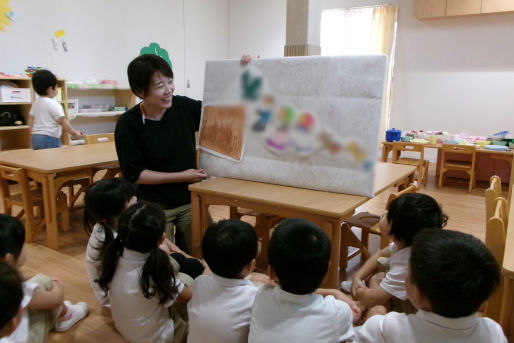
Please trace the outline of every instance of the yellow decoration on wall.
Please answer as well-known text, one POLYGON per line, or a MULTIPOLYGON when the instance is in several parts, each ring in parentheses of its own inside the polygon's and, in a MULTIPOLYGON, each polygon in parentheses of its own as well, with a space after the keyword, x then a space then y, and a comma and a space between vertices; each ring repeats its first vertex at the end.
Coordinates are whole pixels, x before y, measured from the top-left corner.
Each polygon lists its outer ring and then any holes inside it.
POLYGON ((8 7, 9 1, 9 0, 0 0, 0 30, 4 31, 6 30, 6 26, 11 25, 11 21, 8 15, 11 13, 11 9, 12 8, 8 7))

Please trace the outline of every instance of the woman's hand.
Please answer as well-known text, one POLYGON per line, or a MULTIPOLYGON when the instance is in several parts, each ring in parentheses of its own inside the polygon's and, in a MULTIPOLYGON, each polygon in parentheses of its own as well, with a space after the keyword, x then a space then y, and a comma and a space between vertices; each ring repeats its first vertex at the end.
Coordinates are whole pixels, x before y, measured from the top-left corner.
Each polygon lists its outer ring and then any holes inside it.
POLYGON ((258 56, 254 57, 248 54, 246 54, 242 56, 240 62, 241 66, 245 66, 249 63, 250 63, 253 58, 260 58, 260 56, 258 56))
POLYGON ((195 183, 204 180, 208 178, 208 175, 206 171, 202 169, 189 169, 182 172, 183 176, 184 182, 195 183))

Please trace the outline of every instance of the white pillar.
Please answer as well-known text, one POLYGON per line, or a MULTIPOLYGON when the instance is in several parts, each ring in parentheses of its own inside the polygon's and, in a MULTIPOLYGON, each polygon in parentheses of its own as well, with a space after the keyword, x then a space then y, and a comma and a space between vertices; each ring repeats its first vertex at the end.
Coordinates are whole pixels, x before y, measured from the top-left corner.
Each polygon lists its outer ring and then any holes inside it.
POLYGON ((320 38, 320 29, 321 11, 320 0, 287 0, 287 7, 286 36, 286 44, 284 47, 284 56, 298 56, 321 55, 320 38))

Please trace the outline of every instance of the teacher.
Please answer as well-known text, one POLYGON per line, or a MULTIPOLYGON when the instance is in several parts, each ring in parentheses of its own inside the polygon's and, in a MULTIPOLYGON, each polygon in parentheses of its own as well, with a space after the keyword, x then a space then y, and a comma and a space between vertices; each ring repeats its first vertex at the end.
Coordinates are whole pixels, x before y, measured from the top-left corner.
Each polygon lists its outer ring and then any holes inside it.
POLYGON ((173 95, 175 89, 172 69, 165 60, 155 55, 147 54, 136 58, 128 65, 127 72, 131 91, 143 101, 126 112, 118 120, 115 131, 115 145, 123 176, 136 185, 136 194, 139 199, 160 204, 164 208, 167 222, 166 227, 167 234, 179 247, 187 252, 191 252, 191 200, 188 185, 205 179, 209 176, 203 169, 197 169, 195 154, 195 132, 199 130, 202 102, 183 96, 173 95))

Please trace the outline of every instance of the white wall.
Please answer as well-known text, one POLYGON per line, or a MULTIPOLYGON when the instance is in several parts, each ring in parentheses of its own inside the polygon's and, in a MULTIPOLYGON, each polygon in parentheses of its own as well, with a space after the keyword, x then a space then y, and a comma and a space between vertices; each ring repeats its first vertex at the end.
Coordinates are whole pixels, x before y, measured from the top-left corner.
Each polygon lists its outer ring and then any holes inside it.
POLYGON ((239 58, 244 54, 259 55, 263 58, 282 57, 284 53, 286 26, 287 0, 229 0, 229 45, 228 58, 239 58))
MULTIPOLYGON (((86 80, 90 75, 99 80, 112 79, 119 81, 123 85, 127 85, 126 68, 129 62, 138 55, 141 48, 152 42, 156 42, 169 53, 174 69, 177 94, 186 94, 185 81, 186 66, 191 73, 189 79, 194 79, 193 85, 203 89, 203 72, 198 76, 197 70, 202 69, 205 59, 226 58, 228 42, 228 0, 149 0, 144 2, 136 0, 69 0, 65 1, 53 0, 10 0, 10 6, 15 14, 15 20, 4 33, 0 31, 0 71, 13 74, 21 74, 27 65, 42 66, 69 80, 86 80), (53 50, 52 41, 55 32, 62 29, 66 32, 64 38, 68 47, 68 52, 53 50), (195 44, 185 45, 185 32, 189 39, 194 39, 195 44), (189 23, 184 23, 184 17, 189 18, 189 23), (204 10, 204 6, 210 6, 209 11, 204 10)), ((198 93, 195 88, 191 95, 196 97, 198 93)))
MULTIPOLYGON (((463 132, 475 135, 488 135, 507 128, 514 133, 514 14, 501 14, 495 15, 422 21, 415 19, 413 15, 413 0, 399 0, 400 6, 393 90, 393 100, 391 116, 391 126, 401 129, 445 130, 456 133, 463 132)), ((322 9, 355 7, 387 3, 383 0, 322 0, 322 9)))

